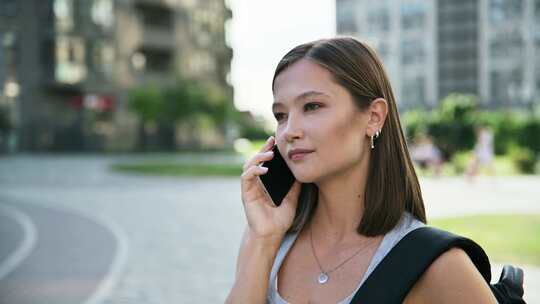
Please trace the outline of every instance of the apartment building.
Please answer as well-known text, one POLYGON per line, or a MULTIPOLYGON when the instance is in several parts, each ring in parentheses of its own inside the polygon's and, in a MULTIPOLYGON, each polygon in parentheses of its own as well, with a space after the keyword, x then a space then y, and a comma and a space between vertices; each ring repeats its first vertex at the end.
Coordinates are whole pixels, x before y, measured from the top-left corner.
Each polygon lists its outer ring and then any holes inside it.
POLYGON ((540 0, 383 0, 379 1, 357 0, 336 0, 337 34, 353 35, 367 42, 377 50, 385 64, 397 96, 400 109, 436 106, 441 99, 451 93, 467 93, 477 95, 483 107, 527 107, 535 103, 540 91, 540 63, 535 54, 540 47, 540 0))
POLYGON ((135 118, 127 110, 127 94, 130 88, 150 83, 165 86, 173 83, 177 74, 197 79, 216 86, 232 98, 232 86, 227 82, 233 50, 225 42, 225 23, 233 16, 224 1, 156 0, 2 0, 0 4, 0 86, 0 107, 8 108, 15 128, 11 135, 15 134, 17 149, 25 151, 76 150, 129 150, 133 148, 137 135, 135 118))

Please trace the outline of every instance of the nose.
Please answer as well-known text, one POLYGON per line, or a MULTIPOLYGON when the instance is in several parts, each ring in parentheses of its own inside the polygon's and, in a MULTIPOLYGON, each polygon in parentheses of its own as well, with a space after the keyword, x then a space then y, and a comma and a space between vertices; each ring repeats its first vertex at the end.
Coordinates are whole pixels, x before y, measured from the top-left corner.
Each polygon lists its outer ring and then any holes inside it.
POLYGON ((288 142, 292 142, 296 139, 298 139, 302 137, 303 136, 303 132, 301 126, 301 119, 295 117, 291 112, 288 117, 287 120, 287 124, 283 132, 284 139, 288 142))

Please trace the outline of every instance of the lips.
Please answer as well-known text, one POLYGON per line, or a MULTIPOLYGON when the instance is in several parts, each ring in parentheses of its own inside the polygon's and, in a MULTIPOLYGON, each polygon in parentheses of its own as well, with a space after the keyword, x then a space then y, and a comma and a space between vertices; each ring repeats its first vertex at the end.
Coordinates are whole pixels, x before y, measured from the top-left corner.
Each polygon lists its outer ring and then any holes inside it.
POLYGON ((301 149, 293 149, 288 152, 288 156, 291 160, 293 156, 297 154, 306 154, 314 151, 315 150, 301 149))

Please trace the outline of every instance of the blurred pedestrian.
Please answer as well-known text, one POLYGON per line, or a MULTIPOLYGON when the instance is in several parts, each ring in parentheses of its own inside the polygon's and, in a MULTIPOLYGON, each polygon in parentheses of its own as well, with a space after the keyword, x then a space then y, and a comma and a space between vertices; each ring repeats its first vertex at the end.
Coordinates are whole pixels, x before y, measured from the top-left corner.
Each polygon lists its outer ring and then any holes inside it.
POLYGON ((483 169, 487 170, 490 175, 494 175, 495 172, 494 167, 494 136, 492 130, 487 127, 482 125, 475 129, 476 137, 476 142, 473 153, 473 156, 466 171, 466 174, 470 181, 474 177, 479 174, 480 170, 483 169))
POLYGON ((440 176, 442 169, 443 161, 442 154, 440 150, 434 143, 431 136, 421 133, 415 139, 410 149, 411 157, 414 162, 423 169, 429 169, 433 172, 436 177, 440 176))

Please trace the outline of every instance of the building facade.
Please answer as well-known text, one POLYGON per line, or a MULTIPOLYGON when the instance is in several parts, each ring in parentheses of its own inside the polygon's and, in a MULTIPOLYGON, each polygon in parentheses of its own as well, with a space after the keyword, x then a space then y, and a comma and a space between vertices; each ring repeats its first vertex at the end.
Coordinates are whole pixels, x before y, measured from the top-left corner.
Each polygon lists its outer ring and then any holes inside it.
POLYGON ((226 44, 225 23, 233 16, 223 1, 153 0, 1 0, 0 8, 0 37, 2 41, 0 52, 0 88, 4 88, 1 101, 4 108, 8 108, 14 125, 18 150, 37 151, 64 150, 129 150, 134 147, 137 137, 137 121, 127 108, 128 91, 132 88, 149 83, 164 86, 173 84, 177 75, 198 79, 217 87, 232 98, 232 86, 227 82, 233 50, 226 44))
POLYGON ((533 104, 540 91, 540 62, 535 55, 540 49, 540 1, 536 0, 385 0, 376 2, 365 0, 337 0, 336 5, 337 34, 353 35, 367 42, 377 50, 385 64, 398 99, 399 108, 404 109, 421 106, 430 108, 437 105, 440 100, 451 93, 475 94, 483 107, 526 107, 533 104))

